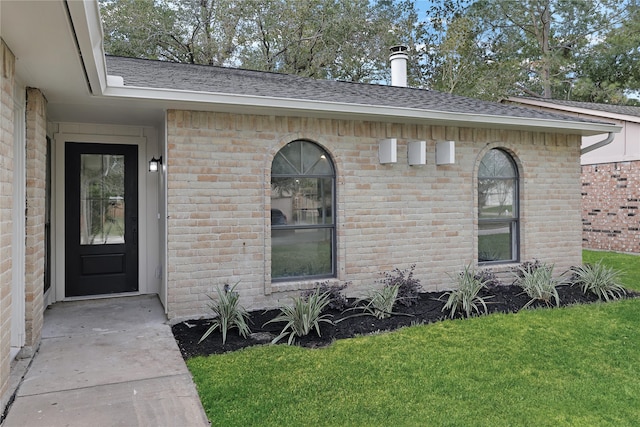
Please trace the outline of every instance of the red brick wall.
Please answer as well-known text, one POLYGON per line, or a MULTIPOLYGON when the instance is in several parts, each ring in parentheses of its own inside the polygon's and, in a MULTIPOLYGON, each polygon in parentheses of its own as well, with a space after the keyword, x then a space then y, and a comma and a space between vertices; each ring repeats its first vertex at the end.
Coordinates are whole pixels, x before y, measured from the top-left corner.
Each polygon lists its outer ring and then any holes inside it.
POLYGON ((582 166, 582 196, 583 248, 605 250, 640 253, 640 161, 624 162, 582 166))

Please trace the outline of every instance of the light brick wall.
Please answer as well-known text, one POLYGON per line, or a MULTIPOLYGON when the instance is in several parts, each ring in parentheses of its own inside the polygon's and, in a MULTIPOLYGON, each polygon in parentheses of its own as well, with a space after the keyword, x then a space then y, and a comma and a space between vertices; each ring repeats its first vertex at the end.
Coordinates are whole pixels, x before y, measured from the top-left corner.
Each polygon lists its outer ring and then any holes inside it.
POLYGON ((25 346, 34 349, 40 339, 43 322, 43 297, 45 246, 45 220, 46 196, 45 192, 46 180, 46 150, 47 146, 46 137, 46 100, 39 89, 29 88, 27 92, 26 125, 26 181, 27 185, 26 194, 27 199, 26 226, 25 302, 26 324, 26 331, 25 346))
POLYGON ((261 308, 281 305, 303 288, 312 286, 314 282, 270 283, 270 168, 274 155, 286 144, 299 138, 317 142, 331 154, 337 170, 337 258, 338 280, 353 282, 348 292, 359 295, 376 284, 381 272, 416 264, 415 274, 426 290, 439 290, 452 287, 449 275, 458 272, 467 264, 477 261, 476 249, 477 241, 476 171, 482 156, 491 148, 502 147, 513 154, 521 172, 521 260, 538 259, 556 264, 558 272, 580 262, 581 252, 579 136, 391 123, 181 111, 168 111, 168 309, 171 319, 208 314, 206 303, 217 285, 238 282, 244 305, 249 308, 261 308), (398 138, 398 164, 381 165, 378 160, 378 141, 384 138, 398 138), (456 161, 454 165, 435 166, 435 144, 443 140, 456 140, 456 161), (427 166, 409 166, 407 162, 407 142, 411 140, 427 140, 427 166))
POLYGON ((0 40, 0 86, 1 95, 0 110, 1 114, 0 129, 0 414, 4 410, 8 397, 6 393, 8 385, 10 362, 11 319, 12 252, 11 246, 12 234, 12 217, 13 143, 14 80, 15 59, 12 53, 2 40, 0 40))
POLYGON ((640 253, 640 161, 586 165, 582 167, 582 210, 583 232, 583 247, 590 249, 605 250, 625 252, 640 253))

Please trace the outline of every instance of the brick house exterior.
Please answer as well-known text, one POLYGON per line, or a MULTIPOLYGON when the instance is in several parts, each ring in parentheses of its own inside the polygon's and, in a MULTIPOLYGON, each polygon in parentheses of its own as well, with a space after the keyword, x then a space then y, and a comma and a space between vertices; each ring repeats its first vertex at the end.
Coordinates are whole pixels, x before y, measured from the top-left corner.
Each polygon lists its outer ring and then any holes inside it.
MULTIPOLYGON (((553 100, 534 100, 526 98, 511 98, 511 102, 546 111, 568 114, 578 117, 609 121, 620 125, 622 129, 609 144, 597 150, 586 153, 581 157, 582 171, 582 199, 583 247, 588 249, 635 253, 640 253, 640 217, 638 212, 640 195, 640 107, 553 100)), ((598 138, 584 137, 583 147, 589 147, 598 138)))
POLYGON ((349 294, 361 294, 377 284, 381 272, 415 265, 415 275, 428 291, 451 288, 450 275, 470 264, 505 271, 522 261, 535 259, 556 264, 558 272, 581 262, 581 208, 580 147, 582 137, 620 131, 618 125, 411 88, 324 81, 278 74, 104 56, 98 2, 44 2, 0 1, 1 76, 0 209, 0 415, 13 392, 8 386, 13 358, 29 357, 40 343, 44 309, 53 302, 107 295, 157 294, 170 320, 208 315, 207 301, 217 285, 237 283, 246 308, 275 307, 319 281, 350 282, 349 294), (87 224, 92 211, 76 214, 75 208, 87 205, 81 189, 96 177, 81 175, 75 162, 125 181, 126 193, 120 196, 118 184, 94 197, 101 202, 97 225, 103 237, 86 241, 75 232, 87 224), (80 262, 107 290, 77 289, 81 274, 69 260, 88 248, 108 249, 111 244, 136 251, 107 253, 107 262, 91 260, 96 251, 80 262), (110 278, 132 259, 133 289, 110 288, 110 278), (39 26, 30 25, 34 16, 48 16, 39 26), (150 161, 159 160, 158 172, 147 171, 150 161))

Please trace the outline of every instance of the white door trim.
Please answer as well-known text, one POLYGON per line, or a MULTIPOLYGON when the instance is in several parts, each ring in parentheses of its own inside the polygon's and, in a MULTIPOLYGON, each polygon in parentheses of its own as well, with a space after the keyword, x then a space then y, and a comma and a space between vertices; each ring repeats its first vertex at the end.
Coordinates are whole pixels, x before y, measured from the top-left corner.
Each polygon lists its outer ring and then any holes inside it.
MULTIPOLYGON (((13 161, 12 220, 12 274, 11 297, 11 347, 18 349, 24 346, 26 331, 25 297, 26 231, 26 141, 25 137, 26 129, 25 117, 26 101, 26 87, 17 85, 14 89, 14 138, 13 145, 14 157, 13 161)), ((16 354, 15 350, 10 354, 16 354)))
MULTIPOLYGON (((147 211, 146 194, 146 148, 147 138, 142 136, 100 135, 92 134, 56 133, 53 139, 55 158, 55 166, 52 178, 52 185, 53 193, 52 198, 53 230, 52 245, 55 249, 52 255, 52 273, 55 301, 61 301, 66 299, 65 290, 65 190, 65 142, 111 144, 126 144, 138 146, 138 218, 146 218, 147 211)), ((147 275, 147 232, 146 227, 139 227, 138 233, 139 241, 138 261, 139 265, 139 293, 149 293, 147 275)), ((90 298, 98 298, 101 296, 91 296, 90 298)))

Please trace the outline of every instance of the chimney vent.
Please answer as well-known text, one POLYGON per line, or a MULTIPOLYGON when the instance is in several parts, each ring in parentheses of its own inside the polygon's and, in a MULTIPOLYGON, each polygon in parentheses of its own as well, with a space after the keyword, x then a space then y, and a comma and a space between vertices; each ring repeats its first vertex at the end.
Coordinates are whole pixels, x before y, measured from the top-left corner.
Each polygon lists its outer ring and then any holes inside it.
POLYGON ((391 85, 394 86, 407 87, 407 64, 408 56, 407 52, 408 50, 407 46, 401 45, 390 47, 391 54, 389 58, 391 65, 391 85))

